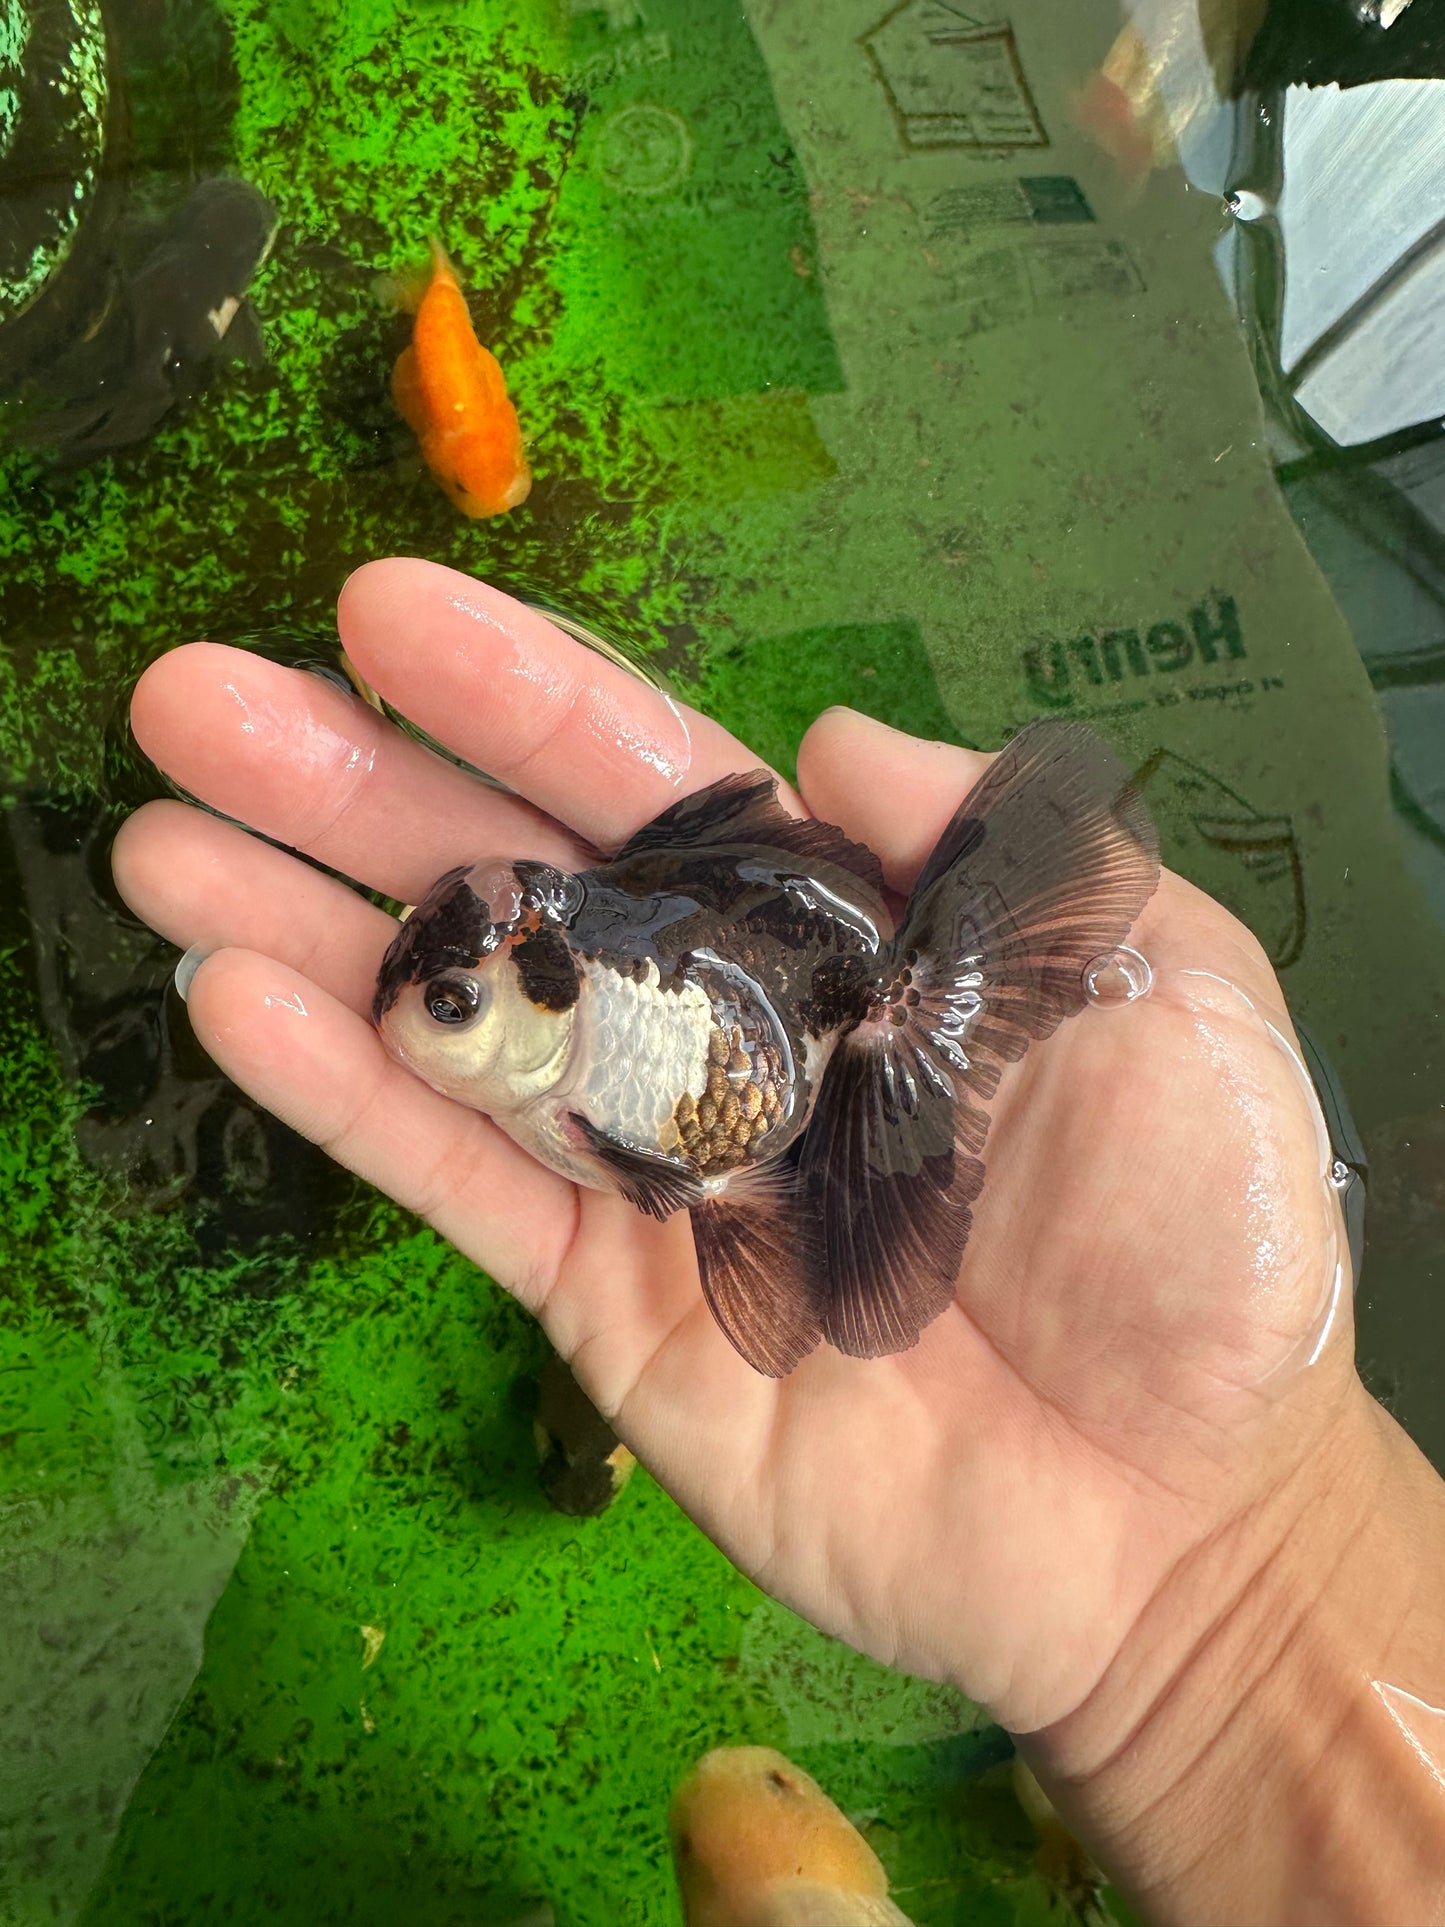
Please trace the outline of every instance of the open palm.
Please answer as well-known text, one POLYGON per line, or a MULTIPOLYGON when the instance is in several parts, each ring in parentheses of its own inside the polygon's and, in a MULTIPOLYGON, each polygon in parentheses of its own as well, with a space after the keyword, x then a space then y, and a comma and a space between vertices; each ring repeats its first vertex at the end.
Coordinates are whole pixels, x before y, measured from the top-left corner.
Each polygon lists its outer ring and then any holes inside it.
MULTIPOLYGON (((1087 1009, 1008 1072, 993 1108, 985 1185, 954 1303, 910 1353, 863 1363, 823 1347, 783 1381, 760 1378, 733 1351, 702 1303, 686 1216, 658 1225, 615 1196, 578 1190, 521 1153, 490 1121, 437 1095, 387 1057, 367 1017, 378 962, 396 926, 382 911, 276 842, 401 901, 415 901, 448 866, 496 854, 576 862, 579 838, 606 849, 681 795, 758 760, 711 721, 677 707, 499 593, 429 563, 371 564, 346 586, 339 623, 349 658, 394 707, 512 792, 489 789, 319 679, 208 644, 168 654, 142 679, 132 712, 140 743, 182 787, 272 842, 177 802, 148 805, 123 829, 114 858, 119 887, 136 911, 178 944, 211 952, 189 988, 198 1036, 240 1086, 429 1221, 529 1306, 619 1434, 740 1566, 810 1619, 887 1661, 954 1680, 1019 1732, 1059 1721, 1087 1699, 1167 1582, 1304 1463, 1351 1383, 1348 1291, 1316 1111, 1289 1047, 1289 1021, 1263 953, 1227 912, 1168 874, 1131 937, 1155 972, 1151 995, 1119 1009, 1087 1009)), ((877 851, 893 886, 906 886, 987 759, 911 739, 843 710, 816 722, 800 749, 800 801, 877 851)))

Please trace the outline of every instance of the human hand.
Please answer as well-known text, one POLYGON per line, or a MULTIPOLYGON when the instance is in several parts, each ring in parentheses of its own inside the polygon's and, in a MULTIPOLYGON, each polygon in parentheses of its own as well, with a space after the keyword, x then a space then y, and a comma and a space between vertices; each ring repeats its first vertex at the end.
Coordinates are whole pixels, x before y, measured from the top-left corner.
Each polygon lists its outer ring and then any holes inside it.
MULTIPOLYGON (((426 1219, 533 1310, 617 1433, 742 1568, 812 1621, 890 1663, 955 1681, 1016 1732, 1055 1728, 1102 1706, 1083 1753, 1102 1758, 1210 1633, 1248 1561, 1267 1562, 1358 1408, 1343 1239, 1315 1107, 1294 1058, 1281 994, 1259 946, 1223 909, 1167 873, 1131 937, 1155 973, 1150 997, 1116 1010, 1085 1010, 1004 1076, 985 1153, 987 1176, 954 1304, 909 1352, 864 1363, 822 1348, 783 1381, 760 1378, 732 1350, 702 1303, 686 1217, 655 1224, 618 1197, 574 1188, 533 1161, 486 1119, 435 1094, 385 1054, 366 1014, 394 921, 343 885, 213 815, 169 801, 142 809, 117 839, 114 868, 125 900, 176 944, 210 952, 189 986, 190 1017, 203 1044, 238 1085, 426 1219), (1177 1604, 1163 1632, 1155 1608, 1168 1589, 1177 1604)), ((711 721, 684 711, 499 593, 431 564, 392 560, 360 570, 341 596, 340 635, 351 661, 396 709, 516 793, 487 789, 327 683, 238 651, 199 644, 162 657, 141 680, 132 710, 139 743, 179 785, 220 811, 394 898, 415 902, 448 866, 496 854, 576 864, 579 837, 606 849, 674 799, 756 759, 711 721)), ((902 891, 987 759, 834 710, 815 722, 800 750, 800 802, 875 850, 902 891)))

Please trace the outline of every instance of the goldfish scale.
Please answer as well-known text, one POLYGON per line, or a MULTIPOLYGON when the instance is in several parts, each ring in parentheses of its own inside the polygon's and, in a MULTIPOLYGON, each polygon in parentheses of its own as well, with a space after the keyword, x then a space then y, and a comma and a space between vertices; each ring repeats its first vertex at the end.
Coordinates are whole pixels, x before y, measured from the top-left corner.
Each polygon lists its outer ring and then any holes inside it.
POLYGON ((641 979, 626 976, 603 964, 583 965, 583 992, 579 1004, 578 1079, 572 1102, 601 1131, 647 1150, 670 1151, 678 1144, 674 1115, 683 1096, 700 1097, 706 1088, 708 1040, 714 1027, 711 1003, 701 987, 688 981, 663 990, 654 964, 641 979))

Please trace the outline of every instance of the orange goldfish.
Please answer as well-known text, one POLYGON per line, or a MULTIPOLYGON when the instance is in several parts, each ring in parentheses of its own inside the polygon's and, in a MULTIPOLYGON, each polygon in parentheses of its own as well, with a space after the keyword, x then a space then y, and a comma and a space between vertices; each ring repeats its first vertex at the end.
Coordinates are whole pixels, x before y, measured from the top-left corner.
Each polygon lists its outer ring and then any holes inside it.
POLYGON ((456 507, 470 517, 488 517, 504 513, 526 500, 533 479, 523 449, 520 427, 497 359, 478 341, 458 279, 440 243, 433 239, 431 276, 408 291, 403 300, 416 314, 412 343, 397 358, 390 385, 395 405, 417 436, 424 459, 456 507))
POLYGON ((1073 120, 1115 164, 1122 186, 1137 192, 1152 171, 1174 165, 1183 137, 1233 93, 1233 80, 1263 20, 1268 0, 1128 0, 1129 17, 1102 63, 1072 100, 1073 120))
POLYGON ((812 1778, 779 1753, 764 1747, 730 1747, 708 1752, 678 1788, 669 1818, 676 1871, 687 1927, 911 1927, 908 1919, 889 1898, 886 1872, 869 1845, 812 1778))

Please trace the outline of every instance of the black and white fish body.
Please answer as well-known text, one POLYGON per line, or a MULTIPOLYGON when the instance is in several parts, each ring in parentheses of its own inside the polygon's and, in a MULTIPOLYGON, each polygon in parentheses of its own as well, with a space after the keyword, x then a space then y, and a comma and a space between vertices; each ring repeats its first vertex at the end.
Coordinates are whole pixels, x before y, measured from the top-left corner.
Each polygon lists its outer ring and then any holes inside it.
POLYGON ((1087 965, 1123 941, 1158 882, 1157 838, 1126 771, 1103 741, 1082 725, 1046 722, 1021 731, 963 802, 924 867, 895 929, 877 857, 830 825, 787 815, 766 772, 729 777, 671 806, 607 861, 573 874, 533 860, 493 859, 447 872, 402 926, 379 971, 373 1015, 388 1050, 440 1092, 487 1114, 542 1163, 586 1187, 615 1190, 659 1220, 689 1209, 704 1294, 727 1338, 759 1372, 783 1376, 822 1341, 862 1358, 906 1350, 951 1300, 983 1177, 989 1106, 1004 1067, 1084 1006, 1087 965))

